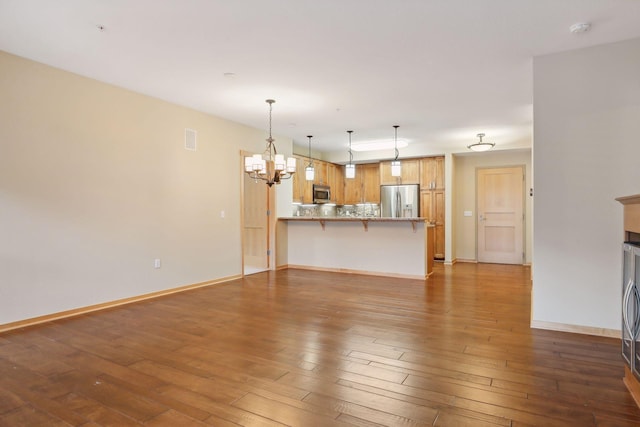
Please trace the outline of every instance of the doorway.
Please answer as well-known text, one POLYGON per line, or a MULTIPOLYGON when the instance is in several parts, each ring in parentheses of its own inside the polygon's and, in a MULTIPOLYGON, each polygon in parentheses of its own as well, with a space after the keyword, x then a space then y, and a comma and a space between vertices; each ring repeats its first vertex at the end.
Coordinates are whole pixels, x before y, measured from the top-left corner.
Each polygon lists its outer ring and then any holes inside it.
POLYGON ((524 170, 523 166, 512 167, 477 169, 477 261, 484 263, 524 264, 524 170))
MULTIPOLYGON (((270 245, 269 218, 271 198, 271 188, 264 181, 251 179, 242 169, 242 226, 243 274, 248 275, 268 270, 270 266, 270 245)), ((252 154, 241 152, 242 167, 244 167, 244 157, 252 154)))

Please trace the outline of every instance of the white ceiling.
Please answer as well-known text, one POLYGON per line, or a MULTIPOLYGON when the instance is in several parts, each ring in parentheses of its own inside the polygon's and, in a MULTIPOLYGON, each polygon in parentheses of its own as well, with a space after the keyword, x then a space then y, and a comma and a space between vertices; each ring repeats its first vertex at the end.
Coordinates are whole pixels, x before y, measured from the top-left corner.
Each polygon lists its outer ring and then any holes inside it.
MULTIPOLYGON (((532 139, 532 57, 640 37, 640 0, 183 0, 0 0, 0 50, 262 129, 268 127, 268 98, 274 98, 273 134, 291 137, 296 144, 306 146, 308 133, 313 135, 313 150, 346 152, 348 128, 354 130, 353 142, 393 137, 393 125, 399 124, 398 137, 410 142, 406 152, 419 151, 434 153, 464 151, 480 131, 486 133, 485 141, 495 142, 498 149, 529 147, 532 139), (568 28, 579 21, 593 24, 588 32, 573 35, 568 28)), ((392 157, 392 151, 379 157, 392 157)))

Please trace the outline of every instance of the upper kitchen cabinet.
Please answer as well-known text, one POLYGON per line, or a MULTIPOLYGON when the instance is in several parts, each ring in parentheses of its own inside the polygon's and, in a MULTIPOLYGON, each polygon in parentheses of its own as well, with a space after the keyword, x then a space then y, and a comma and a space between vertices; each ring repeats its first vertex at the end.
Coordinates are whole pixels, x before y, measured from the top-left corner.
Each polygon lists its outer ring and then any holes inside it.
POLYGON ((397 177, 391 176, 391 161, 380 162, 379 171, 380 169, 380 185, 412 184, 420 184, 420 164, 421 160, 417 159, 408 159, 406 160, 401 160, 401 176, 397 177))
POLYGON ((378 162, 371 164, 360 164, 356 165, 356 176, 352 179, 344 179, 344 204, 371 203, 380 203, 380 175, 378 162))
POLYGON ((362 177, 363 192, 362 190, 363 198, 362 202, 375 203, 380 203, 380 170, 378 164, 363 164, 360 169, 362 177))
MULTIPOLYGON (((332 187, 335 185, 340 187, 344 184, 340 183, 331 184, 330 172, 335 165, 322 161, 313 159, 314 173, 314 181, 307 181, 306 178, 305 168, 309 165, 310 161, 308 157, 298 156, 292 156, 296 158, 296 172, 293 177, 293 202, 306 203, 308 204, 313 203, 313 184, 330 185, 332 192, 336 190, 332 187)), ((337 186, 337 196, 344 192, 337 186)), ((332 196, 332 201, 336 200, 332 196)))
POLYGON ((308 158, 299 156, 294 156, 296 159, 296 172, 292 178, 293 194, 293 201, 300 203, 312 203, 312 182, 305 179, 305 169, 309 162, 308 158))
POLYGON ((421 190, 427 190, 444 189, 444 158, 442 155, 437 157, 429 157, 420 159, 420 182, 419 182, 421 190))
POLYGON ((327 165, 328 185, 330 186, 331 196, 331 201, 337 204, 344 204, 344 167, 336 164, 328 163, 327 165))
POLYGON ((343 200, 344 204, 353 204, 360 203, 362 199, 362 180, 361 165, 356 165, 356 173, 355 178, 351 179, 344 178, 344 195, 343 200))
POLYGON ((315 160, 313 161, 314 169, 314 177, 313 184, 329 185, 328 178, 328 163, 323 161, 315 160))

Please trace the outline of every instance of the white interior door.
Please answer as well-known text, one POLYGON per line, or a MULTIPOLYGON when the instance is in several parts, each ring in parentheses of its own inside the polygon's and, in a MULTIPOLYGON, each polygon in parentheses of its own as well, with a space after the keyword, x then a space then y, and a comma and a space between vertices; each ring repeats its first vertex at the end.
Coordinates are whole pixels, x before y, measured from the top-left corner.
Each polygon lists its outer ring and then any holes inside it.
POLYGON ((269 270, 269 265, 269 188, 264 181, 259 180, 256 182, 243 172, 243 266, 244 275, 269 270))
POLYGON ((524 248, 523 244, 524 228, 523 204, 524 198, 524 171, 522 167, 478 169, 477 178, 477 242, 478 246, 477 253, 478 262, 493 263, 520 264, 524 262, 524 248))

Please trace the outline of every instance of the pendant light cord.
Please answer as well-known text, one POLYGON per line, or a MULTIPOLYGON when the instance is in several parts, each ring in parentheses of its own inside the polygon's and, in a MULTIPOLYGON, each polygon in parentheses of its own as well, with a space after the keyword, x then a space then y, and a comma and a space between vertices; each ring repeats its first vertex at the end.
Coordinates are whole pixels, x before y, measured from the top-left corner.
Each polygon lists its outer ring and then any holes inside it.
POLYGON ((399 152, 397 146, 397 132, 399 125, 394 125, 395 133, 395 145, 394 143, 395 151, 395 156, 394 160, 398 160, 399 152))

